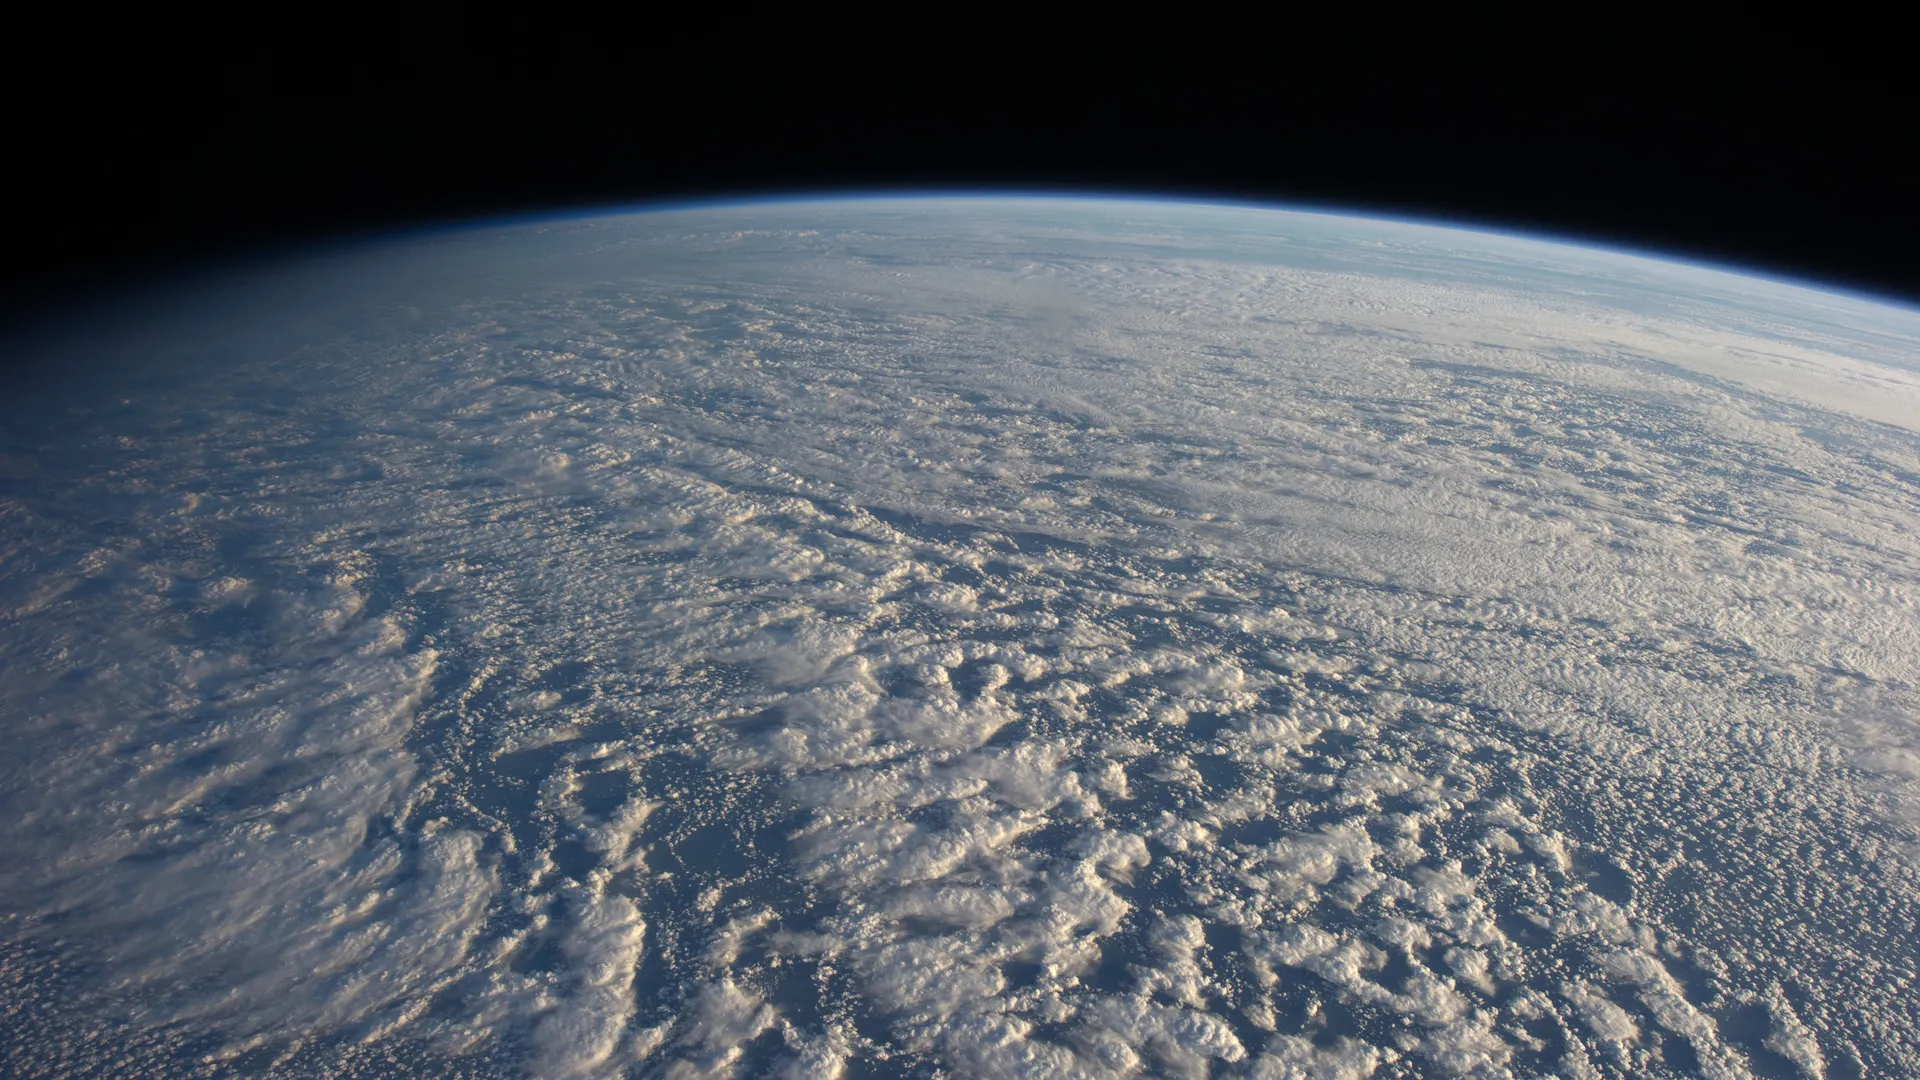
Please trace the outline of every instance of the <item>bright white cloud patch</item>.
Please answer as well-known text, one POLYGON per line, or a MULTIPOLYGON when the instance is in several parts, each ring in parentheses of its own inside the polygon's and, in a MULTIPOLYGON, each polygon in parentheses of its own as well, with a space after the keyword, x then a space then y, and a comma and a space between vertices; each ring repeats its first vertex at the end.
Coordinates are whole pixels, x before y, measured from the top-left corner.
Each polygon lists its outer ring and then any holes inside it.
POLYGON ((1919 401, 1920 315, 1621 256, 1400 225, 1157 204, 983 201, 762 206, 479 231, 372 252, 250 301, 207 294, 139 343, 176 361, 116 395, 101 383, 6 419, 0 574, 0 712, 12 750, 0 767, 0 969, 15 1007, 0 1024, 11 1067, 30 1075, 393 1072, 563 1076, 1163 1076, 1896 1075, 1920 1070, 1915 986, 1920 684, 1920 444, 1901 402, 1919 401))

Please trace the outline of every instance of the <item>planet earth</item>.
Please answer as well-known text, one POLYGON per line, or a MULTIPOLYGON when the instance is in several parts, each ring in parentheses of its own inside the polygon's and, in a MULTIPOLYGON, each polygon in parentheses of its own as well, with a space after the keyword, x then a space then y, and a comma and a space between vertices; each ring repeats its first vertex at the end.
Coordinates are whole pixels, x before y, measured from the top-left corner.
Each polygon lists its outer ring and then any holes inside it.
POLYGON ((96 318, 9 346, 44 376, 0 405, 0 1067, 11 1076, 856 1077, 1885 1077, 1920 1074, 1920 311, 1643 255, 1410 222, 1138 199, 864 197, 688 206, 471 224, 297 251, 101 304, 96 318))

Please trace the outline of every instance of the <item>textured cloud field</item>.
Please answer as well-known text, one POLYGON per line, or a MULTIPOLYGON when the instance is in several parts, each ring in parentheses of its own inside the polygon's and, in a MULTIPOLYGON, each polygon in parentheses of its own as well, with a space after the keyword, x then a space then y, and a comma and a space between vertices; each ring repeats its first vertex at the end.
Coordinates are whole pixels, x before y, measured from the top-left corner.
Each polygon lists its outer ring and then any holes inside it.
POLYGON ((932 1076, 1885 1076, 1920 1072, 1914 979, 1920 942, 1920 315, 1701 269, 1410 225, 1159 204, 983 200, 783 204, 575 220, 421 237, 184 293, 127 332, 139 383, 96 378, 0 416, 0 720, 13 751, 0 761, 0 1061, 15 1075, 932 1076))

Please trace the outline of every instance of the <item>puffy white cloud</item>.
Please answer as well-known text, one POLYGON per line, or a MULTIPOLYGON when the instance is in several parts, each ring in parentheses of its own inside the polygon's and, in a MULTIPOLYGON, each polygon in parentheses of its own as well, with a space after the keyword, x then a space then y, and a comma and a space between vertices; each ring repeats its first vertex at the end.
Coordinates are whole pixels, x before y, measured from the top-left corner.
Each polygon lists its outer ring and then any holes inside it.
POLYGON ((1584 982, 1574 982, 1562 987, 1561 992, 1593 1035, 1605 1043, 1632 1043, 1639 1039, 1639 1029, 1630 1013, 1584 982))
POLYGON ((1258 1080, 1365 1080, 1373 1076, 1385 1057, 1388 1061, 1397 1058, 1397 1054, 1343 1037, 1329 1047, 1316 1046, 1310 1039, 1289 1035, 1270 1040, 1264 1053, 1254 1061, 1250 1075, 1258 1080))
POLYGON ((591 886, 571 891, 566 898, 579 909, 560 946, 569 966, 571 984, 553 1010, 536 1023, 531 1036, 538 1049, 535 1068, 550 1076, 587 1076, 601 1074, 620 1045, 634 1008, 633 989, 647 924, 629 898, 606 894, 591 886))

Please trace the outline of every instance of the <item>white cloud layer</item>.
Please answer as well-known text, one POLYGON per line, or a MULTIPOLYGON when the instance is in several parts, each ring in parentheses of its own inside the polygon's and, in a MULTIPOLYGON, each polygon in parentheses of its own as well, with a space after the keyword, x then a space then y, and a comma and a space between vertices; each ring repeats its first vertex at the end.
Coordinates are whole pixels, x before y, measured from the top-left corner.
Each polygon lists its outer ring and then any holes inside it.
POLYGON ((757 206, 478 230, 359 254, 248 300, 212 291, 140 340, 179 363, 122 398, 95 391, 8 423, 0 503, 0 714, 13 751, 0 767, 0 975, 16 996, 0 1039, 24 1075, 260 1073, 595 1076, 844 1076, 852 1069, 976 1076, 1896 1075, 1920 1070, 1915 992, 1920 796, 1920 315, 1626 256, 1403 225, 1174 205, 1002 200, 757 206))

